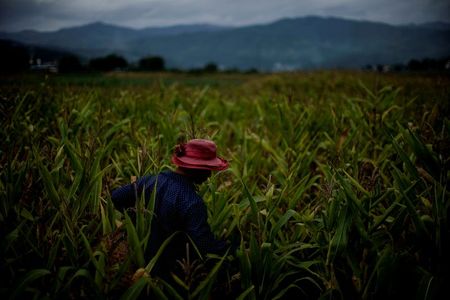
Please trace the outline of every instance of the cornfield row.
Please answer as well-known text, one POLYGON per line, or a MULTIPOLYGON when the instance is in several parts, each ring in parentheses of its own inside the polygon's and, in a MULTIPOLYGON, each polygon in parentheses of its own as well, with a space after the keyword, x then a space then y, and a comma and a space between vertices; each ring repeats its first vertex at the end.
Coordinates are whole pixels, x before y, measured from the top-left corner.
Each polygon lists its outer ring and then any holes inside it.
POLYGON ((449 108, 450 82, 448 78, 407 76, 392 77, 369 74, 324 72, 307 74, 232 76, 206 78, 123 74, 94 77, 2 78, 0 89, 2 122, 0 164, 1 294, 10 298, 79 298, 134 299, 147 296, 158 299, 293 299, 434 299, 445 290, 450 271, 449 186, 449 108), (200 261, 183 261, 185 274, 168 283, 150 274, 159 257, 145 257, 153 202, 139 201, 136 220, 114 209, 110 196, 112 189, 129 182, 131 177, 156 173, 171 166, 169 162, 172 148, 178 141, 194 137, 213 139, 218 145, 220 154, 230 160, 231 168, 214 176, 198 190, 207 204, 211 228, 217 237, 239 243, 238 250, 223 257, 209 256, 200 261))

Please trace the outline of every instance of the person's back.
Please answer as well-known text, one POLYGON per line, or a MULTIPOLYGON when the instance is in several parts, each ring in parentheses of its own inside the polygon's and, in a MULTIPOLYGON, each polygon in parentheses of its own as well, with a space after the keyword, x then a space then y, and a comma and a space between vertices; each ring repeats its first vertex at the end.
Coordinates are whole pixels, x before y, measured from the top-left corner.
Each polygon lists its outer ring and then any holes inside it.
MULTIPOLYGON (((184 146, 188 148, 186 156, 186 151, 176 152, 172 160, 178 167, 176 171, 166 171, 154 176, 145 176, 141 178, 134 184, 126 185, 113 191, 112 199, 117 209, 127 209, 135 206, 136 197, 140 197, 143 191, 145 201, 150 201, 153 192, 156 185, 155 206, 151 232, 146 254, 147 260, 154 256, 164 241, 174 233, 178 232, 159 260, 153 271, 154 274, 166 279, 176 265, 176 261, 186 256, 185 244, 189 241, 187 234, 203 256, 207 253, 224 254, 227 248, 225 242, 216 240, 213 235, 207 222, 207 211, 202 199, 196 192, 194 184, 204 182, 211 174, 211 170, 222 170, 229 166, 225 161, 216 157, 214 147, 214 160, 203 159, 205 165, 199 165, 202 161, 202 152, 189 151, 189 143, 184 146), (197 164, 188 164, 193 162, 197 164)), ((203 150, 203 140, 194 140, 194 150, 203 150)))

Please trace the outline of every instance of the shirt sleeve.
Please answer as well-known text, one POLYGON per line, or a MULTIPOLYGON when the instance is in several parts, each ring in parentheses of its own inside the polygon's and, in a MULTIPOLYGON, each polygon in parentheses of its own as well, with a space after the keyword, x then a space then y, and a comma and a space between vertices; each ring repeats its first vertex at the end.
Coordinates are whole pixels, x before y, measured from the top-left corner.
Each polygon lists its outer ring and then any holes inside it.
POLYGON ((191 203, 186 211, 185 218, 186 232, 194 242, 197 247, 202 254, 211 253, 222 255, 226 252, 227 246, 225 242, 220 240, 216 240, 213 234, 207 221, 207 212, 206 207, 201 198, 197 194, 191 199, 191 203))
POLYGON ((121 210, 126 209, 135 205, 135 200, 134 185, 132 184, 128 184, 116 189, 112 192, 111 198, 113 203, 116 208, 116 209, 121 210))
POLYGON ((149 183, 150 176, 144 176, 139 179, 135 184, 128 184, 114 190, 111 195, 112 201, 116 208, 116 209, 121 210, 126 209, 130 207, 134 207, 136 202, 136 197, 139 197, 141 193, 144 189, 149 183))

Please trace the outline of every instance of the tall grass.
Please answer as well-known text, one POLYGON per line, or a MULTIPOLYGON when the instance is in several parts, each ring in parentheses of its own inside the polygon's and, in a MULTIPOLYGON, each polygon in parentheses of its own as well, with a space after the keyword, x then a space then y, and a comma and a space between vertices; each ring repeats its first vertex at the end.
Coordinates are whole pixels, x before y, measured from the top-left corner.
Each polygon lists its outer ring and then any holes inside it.
POLYGON ((449 161, 448 78, 435 78, 330 72, 318 73, 245 76, 234 79, 213 77, 214 85, 208 87, 202 78, 142 77, 135 82, 126 75, 106 75, 92 84, 70 77, 24 78, 19 85, 5 80, 0 89, 2 118, 0 186, 1 278, 0 293, 10 298, 50 298, 71 297, 135 299, 143 295, 164 299, 196 298, 287 299, 300 296, 307 299, 355 299, 406 298, 433 299, 444 290, 449 277, 448 175, 449 161), (185 274, 170 283, 153 276, 151 271, 170 240, 165 242, 155 257, 146 257, 154 200, 137 199, 135 220, 115 209, 110 198, 111 190, 132 180, 133 176, 156 173, 170 166, 171 147, 179 140, 194 137, 212 138, 217 142, 220 153, 231 161, 231 168, 214 176, 198 190, 207 204, 211 228, 217 236, 239 244, 238 250, 223 257, 209 256, 197 261, 181 260, 185 274))

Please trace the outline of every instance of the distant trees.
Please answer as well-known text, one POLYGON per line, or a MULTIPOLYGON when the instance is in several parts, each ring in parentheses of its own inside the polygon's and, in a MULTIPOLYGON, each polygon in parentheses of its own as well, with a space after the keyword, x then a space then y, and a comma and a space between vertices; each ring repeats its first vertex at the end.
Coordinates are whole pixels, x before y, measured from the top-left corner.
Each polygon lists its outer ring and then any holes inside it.
POLYGON ((58 71, 61 73, 72 73, 79 72, 83 70, 83 67, 78 57, 74 55, 68 55, 60 58, 58 62, 58 71))
POLYGON ((151 71, 164 71, 165 69, 165 62, 163 58, 159 56, 149 56, 143 58, 139 60, 139 68, 140 70, 151 71))
POLYGON ((29 69, 29 55, 27 49, 21 45, 12 41, 0 40, 0 72, 20 72, 29 69))
MULTIPOLYGON (((244 74, 257 73, 258 69, 250 69, 246 70, 235 68, 227 68, 214 62, 209 62, 202 66, 195 63, 197 67, 189 69, 167 69, 165 59, 156 55, 143 57, 130 65, 124 57, 114 54, 93 58, 88 63, 71 53, 42 47, 25 45, 17 42, 0 39, 0 72, 5 73, 21 72, 29 70, 34 71, 38 71, 68 73, 87 72, 92 71, 107 72, 117 70, 121 70, 157 72, 167 71, 170 72, 183 72, 196 75, 220 73, 240 73, 244 74)), ((389 72, 411 72, 450 73, 450 56, 440 58, 434 58, 412 59, 405 63, 391 64, 369 64, 362 68, 368 71, 389 72)))
POLYGON ((127 67, 128 63, 126 59, 122 57, 115 54, 111 54, 104 57, 95 58, 89 61, 89 67, 94 70, 101 71, 111 71, 119 69, 123 69, 127 67))
POLYGON ((188 72, 192 74, 196 74, 211 73, 215 73, 219 71, 218 65, 213 62, 210 62, 206 64, 205 65, 203 68, 194 68, 189 70, 188 72))
POLYGON ((448 70, 450 67, 449 62, 450 64, 450 57, 446 57, 448 58, 438 59, 433 59, 427 58, 420 60, 416 60, 414 59, 409 61, 406 67, 408 70, 413 71, 441 71, 448 70))
POLYGON ((412 59, 406 64, 401 64, 383 65, 379 64, 375 65, 367 65, 362 69, 382 72, 392 72, 390 71, 399 72, 450 72, 450 57, 446 57, 438 59, 426 58, 420 60, 418 59, 412 59))
POLYGON ((204 72, 209 73, 214 73, 218 71, 218 67, 217 64, 213 63, 214 62, 210 62, 208 63, 207 63, 203 69, 204 72))

